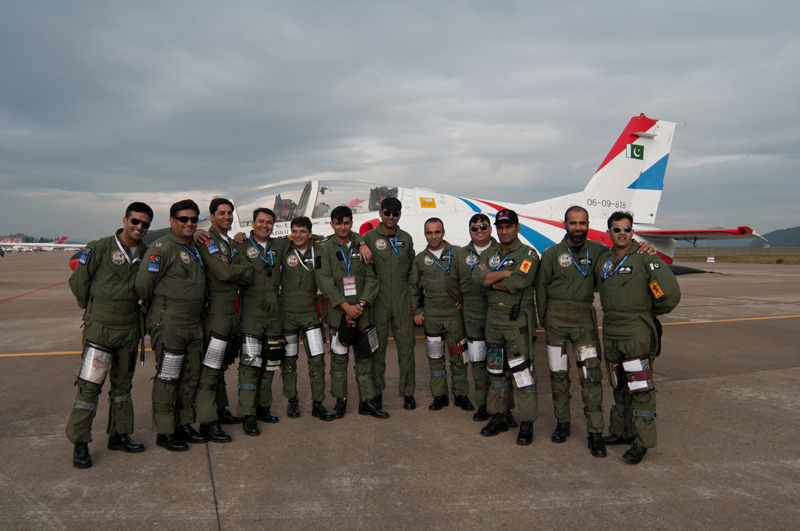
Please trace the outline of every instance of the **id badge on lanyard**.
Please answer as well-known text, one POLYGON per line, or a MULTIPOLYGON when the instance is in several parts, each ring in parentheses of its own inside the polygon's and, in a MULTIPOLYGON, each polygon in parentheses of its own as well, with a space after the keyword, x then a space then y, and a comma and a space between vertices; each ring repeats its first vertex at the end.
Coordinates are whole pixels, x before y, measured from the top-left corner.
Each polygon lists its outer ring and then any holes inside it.
POLYGON ((356 284, 356 280, 354 276, 343 277, 344 293, 345 297, 355 296, 357 295, 356 284))

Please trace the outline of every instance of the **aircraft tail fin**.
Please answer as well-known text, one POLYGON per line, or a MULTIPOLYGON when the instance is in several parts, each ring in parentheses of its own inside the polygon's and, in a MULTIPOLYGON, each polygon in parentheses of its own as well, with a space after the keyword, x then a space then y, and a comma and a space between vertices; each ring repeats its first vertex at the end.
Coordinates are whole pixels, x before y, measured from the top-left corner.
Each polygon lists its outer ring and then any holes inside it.
POLYGON ((665 173, 676 123, 648 118, 643 114, 631 119, 583 191, 527 206, 540 212, 550 206, 550 216, 554 219, 560 219, 567 208, 576 204, 587 209, 591 220, 606 220, 615 210, 632 211, 636 224, 654 224, 663 188, 665 173))
POLYGON ((67 241, 68 237, 69 236, 63 236, 57 241, 53 243, 58 244, 63 244, 67 241))

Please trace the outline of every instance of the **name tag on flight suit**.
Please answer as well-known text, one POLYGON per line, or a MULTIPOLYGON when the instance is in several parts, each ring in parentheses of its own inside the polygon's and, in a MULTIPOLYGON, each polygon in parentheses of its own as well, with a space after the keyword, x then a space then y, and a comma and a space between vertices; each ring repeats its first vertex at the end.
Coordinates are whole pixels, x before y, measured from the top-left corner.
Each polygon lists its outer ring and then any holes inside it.
POLYGON ((345 297, 353 296, 357 296, 356 285, 356 281, 355 277, 351 276, 351 277, 343 277, 344 293, 345 297))

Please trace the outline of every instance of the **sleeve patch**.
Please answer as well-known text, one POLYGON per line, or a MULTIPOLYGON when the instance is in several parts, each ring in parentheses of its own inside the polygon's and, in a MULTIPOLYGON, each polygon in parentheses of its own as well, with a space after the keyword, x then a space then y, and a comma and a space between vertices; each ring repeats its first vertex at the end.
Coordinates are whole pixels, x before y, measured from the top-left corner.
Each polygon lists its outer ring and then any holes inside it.
POLYGON ((85 265, 86 262, 90 253, 91 253, 91 249, 87 245, 83 250, 79 258, 78 263, 81 265, 85 265))
POLYGON ((652 262, 654 263, 650 263, 649 266, 651 270, 655 270, 660 268, 660 263, 656 262, 652 262))
POLYGON ((660 299, 661 298, 665 295, 658 283, 655 280, 651 282, 650 281, 649 286, 652 292, 656 299, 660 299))
POLYGON ((520 271, 521 271, 526 274, 528 273, 532 264, 533 263, 529 260, 524 260, 522 264, 520 266, 520 271))
POLYGON ((161 256, 157 255, 150 255, 149 259, 148 268, 148 272, 154 273, 158 273, 160 269, 161 256))
POLYGON ((209 239, 205 241, 205 245, 210 255, 211 254, 212 255, 218 252, 219 252, 219 250, 213 239, 209 239))

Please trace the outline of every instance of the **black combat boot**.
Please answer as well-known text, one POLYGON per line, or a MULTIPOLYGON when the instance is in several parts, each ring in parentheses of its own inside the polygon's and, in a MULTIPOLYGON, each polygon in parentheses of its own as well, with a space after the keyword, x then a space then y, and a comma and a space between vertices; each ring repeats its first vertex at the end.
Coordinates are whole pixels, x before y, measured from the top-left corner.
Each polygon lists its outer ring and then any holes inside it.
POLYGON ((249 436, 257 436, 261 434, 259 429, 256 415, 248 415, 244 417, 243 428, 244 433, 249 436))
POLYGON ((287 407, 287 416, 290 418, 300 418, 299 403, 299 399, 296 397, 289 399, 287 407))
POLYGON ((108 439, 108 444, 107 446, 109 450, 120 450, 127 453, 136 453, 143 452, 146 447, 142 444, 136 443, 126 434, 118 434, 114 435, 110 435, 108 439))
POLYGON ((222 408, 217 410, 218 420, 220 424, 235 424, 242 423, 243 419, 233 414, 226 408, 222 408))
POLYGON ((200 433, 208 439, 209 441, 219 443, 228 443, 232 441, 232 437, 224 431, 223 431, 218 422, 213 423, 200 426, 200 433))
POLYGON ((178 439, 188 443, 194 444, 198 444, 207 442, 207 438, 202 435, 195 430, 190 424, 186 424, 177 429, 174 434, 178 439))
POLYGON ((344 417, 346 413, 347 403, 347 398, 338 398, 334 407, 331 414, 334 419, 340 419, 344 417))
POLYGON ((551 436, 551 441, 555 443, 561 443, 566 442, 567 438, 571 435, 571 426, 569 421, 565 422, 558 422, 556 427, 554 431, 551 436))
POLYGON ((513 416, 511 412, 512 411, 508 411, 505 418, 506 422, 507 423, 509 428, 514 428, 518 427, 518 424, 516 420, 513 416))
POLYGON ((412 394, 411 396, 404 396, 404 406, 403 406, 405 410, 412 410, 416 409, 416 403, 415 398, 412 394))
POLYGON ((328 412, 322 403, 323 402, 315 401, 312 404, 312 416, 317 417, 321 420, 325 421, 329 421, 334 420, 334 416, 328 412))
POLYGON ((270 408, 264 407, 256 407, 256 413, 257 419, 263 422, 268 423, 275 423, 279 422, 279 418, 271 414, 270 408))
POLYGON ((189 450, 189 447, 187 443, 181 440, 174 434, 165 435, 161 434, 158 434, 156 444, 161 447, 166 449, 169 451, 180 452, 189 450))
POLYGON ((466 395, 462 395, 454 397, 454 405, 459 406, 462 410, 467 411, 474 411, 475 407, 474 406, 466 395))
POLYGON ((623 445, 632 444, 635 438, 635 437, 626 438, 620 435, 612 434, 603 438, 603 442, 605 446, 612 445, 623 445))
POLYGON ((630 449, 623 454, 623 459, 630 464, 635 465, 639 463, 643 458, 647 452, 647 448, 641 447, 633 444, 630 449))
POLYGON ((375 405, 376 405, 378 409, 382 409, 382 393, 376 395, 372 400, 375 405))
POLYGON ((509 427, 506 421, 505 415, 502 413, 498 413, 493 415, 488 424, 480 431, 480 435, 489 437, 497 435, 502 432, 508 431, 509 427))
POLYGON ((488 420, 490 417, 487 410, 485 405, 479 405, 477 410, 473 416, 473 421, 480 422, 488 420))
POLYGON ((447 394, 443 394, 435 397, 433 401, 429 406, 429 410, 436 411, 440 410, 444 407, 449 405, 449 399, 447 394))
POLYGON ((604 444, 602 435, 597 433, 590 433, 587 435, 588 443, 588 447, 591 451, 591 455, 595 457, 602 458, 607 456, 607 452, 604 444))
POLYGON ((87 442, 74 443, 73 460, 73 467, 80 469, 85 469, 92 466, 92 461, 90 456, 87 442))
POLYGON ((524 421, 520 423, 520 428, 517 440, 517 445, 529 445, 532 443, 533 435, 533 422, 524 422, 524 421))
POLYGON ((388 413, 379 409, 374 403, 373 401, 368 399, 360 402, 359 407, 359 414, 364 415, 370 415, 376 418, 384 419, 389 417, 388 413))

